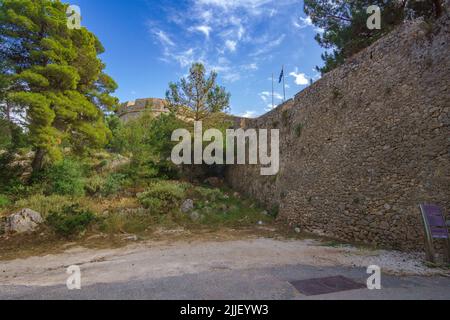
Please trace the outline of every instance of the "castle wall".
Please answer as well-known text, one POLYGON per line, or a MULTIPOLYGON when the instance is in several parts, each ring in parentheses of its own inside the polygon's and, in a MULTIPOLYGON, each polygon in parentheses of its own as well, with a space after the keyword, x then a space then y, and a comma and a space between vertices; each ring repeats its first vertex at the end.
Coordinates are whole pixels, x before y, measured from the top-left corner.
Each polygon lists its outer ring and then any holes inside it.
POLYGON ((387 247, 409 250, 423 249, 423 229, 418 205, 423 202, 439 203, 448 213, 450 208, 450 39, 449 18, 445 17, 433 28, 425 22, 417 21, 406 24, 354 57, 343 66, 331 72, 283 105, 259 118, 245 121, 244 128, 280 128, 281 168, 277 176, 261 177, 259 166, 237 165, 227 167, 226 178, 232 187, 257 199, 271 207, 279 207, 279 219, 303 230, 344 240, 367 243, 387 247))

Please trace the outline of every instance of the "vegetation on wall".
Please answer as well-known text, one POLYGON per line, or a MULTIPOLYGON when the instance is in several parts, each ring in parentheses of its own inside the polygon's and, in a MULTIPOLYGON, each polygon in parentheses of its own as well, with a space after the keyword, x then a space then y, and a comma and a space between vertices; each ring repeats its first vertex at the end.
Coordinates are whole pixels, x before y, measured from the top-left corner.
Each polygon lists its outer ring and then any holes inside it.
POLYGON ((305 0, 304 5, 304 11, 311 18, 312 22, 316 27, 321 28, 325 32, 317 34, 316 39, 319 44, 327 50, 322 56, 325 66, 316 68, 323 74, 326 73, 341 65, 350 57, 356 53, 367 47, 407 19, 422 17, 428 19, 432 19, 440 16, 443 12, 443 0, 437 0, 430 1, 410 0, 390 1, 382 0, 305 0), (381 29, 369 30, 367 26, 367 21, 370 15, 366 11, 368 7, 373 5, 379 6, 381 13, 381 29))

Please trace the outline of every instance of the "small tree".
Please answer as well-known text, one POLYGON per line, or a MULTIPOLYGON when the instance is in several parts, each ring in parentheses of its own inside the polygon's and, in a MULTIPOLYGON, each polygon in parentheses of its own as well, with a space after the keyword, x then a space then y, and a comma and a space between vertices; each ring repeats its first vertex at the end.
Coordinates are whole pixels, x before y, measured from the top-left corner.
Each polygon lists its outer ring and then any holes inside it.
POLYGON ((225 88, 216 84, 217 73, 211 72, 207 78, 205 68, 201 63, 194 63, 191 68, 187 78, 182 78, 179 83, 169 83, 169 89, 166 93, 166 99, 169 109, 186 120, 203 121, 210 120, 228 110, 229 106, 230 94, 226 92, 225 88))

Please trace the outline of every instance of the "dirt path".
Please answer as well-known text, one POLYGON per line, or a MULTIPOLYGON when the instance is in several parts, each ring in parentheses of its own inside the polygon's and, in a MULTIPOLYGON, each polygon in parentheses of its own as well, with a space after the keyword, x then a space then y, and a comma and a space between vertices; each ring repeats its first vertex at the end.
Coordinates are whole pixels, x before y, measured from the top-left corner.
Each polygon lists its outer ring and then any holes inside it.
POLYGON ((58 254, 0 262, 0 284, 7 286, 48 286, 64 284, 68 276, 65 272, 68 266, 78 264, 81 268, 83 285, 153 279, 212 271, 229 270, 240 270, 302 264, 307 266, 326 267, 340 266, 347 267, 362 267, 366 268, 370 265, 379 265, 385 273, 400 275, 444 275, 444 270, 427 268, 423 263, 420 255, 381 250, 376 251, 351 247, 327 247, 315 240, 287 240, 256 237, 252 239, 217 241, 177 241, 170 243, 163 241, 150 241, 132 244, 121 248, 96 250, 77 247, 58 254))

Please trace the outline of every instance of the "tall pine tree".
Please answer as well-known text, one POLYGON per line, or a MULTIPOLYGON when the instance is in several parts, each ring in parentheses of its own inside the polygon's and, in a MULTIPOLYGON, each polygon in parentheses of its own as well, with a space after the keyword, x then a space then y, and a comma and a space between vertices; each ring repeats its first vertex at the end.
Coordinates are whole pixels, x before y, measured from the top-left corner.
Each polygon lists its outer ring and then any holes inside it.
POLYGON ((5 99, 7 104, 13 106, 24 114, 31 141, 36 152, 33 164, 33 170, 38 171, 42 168, 44 157, 48 156, 51 161, 56 161, 62 158, 62 145, 71 146, 75 152, 82 152, 86 149, 100 147, 106 144, 111 134, 104 122, 103 111, 113 109, 118 100, 110 95, 117 89, 116 83, 103 72, 105 66, 98 57, 104 50, 98 38, 85 28, 77 29, 68 29, 66 11, 69 6, 58 0, 1 0, 0 5, 0 55, 9 67, 1 71, 9 84, 5 99))

